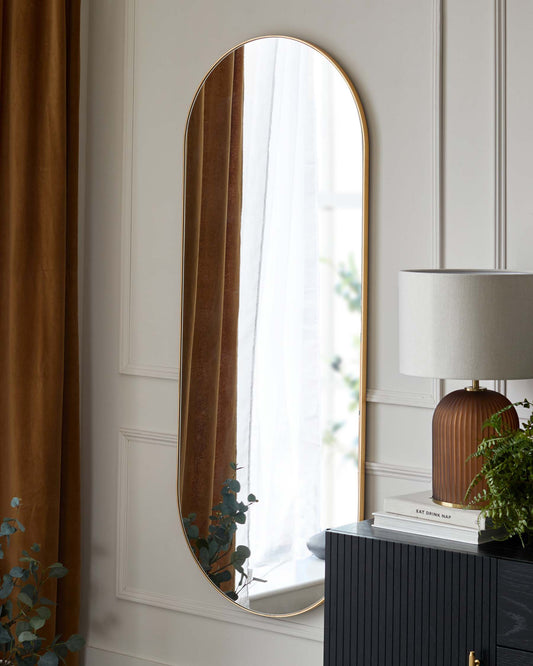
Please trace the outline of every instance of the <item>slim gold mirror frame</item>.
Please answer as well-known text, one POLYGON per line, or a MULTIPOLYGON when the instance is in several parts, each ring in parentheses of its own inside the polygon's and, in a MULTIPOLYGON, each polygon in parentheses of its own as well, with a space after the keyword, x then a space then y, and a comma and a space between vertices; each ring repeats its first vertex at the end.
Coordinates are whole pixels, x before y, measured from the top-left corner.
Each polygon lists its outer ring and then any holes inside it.
MULTIPOLYGON (((181 279, 180 292, 183 305, 183 273, 185 245, 183 241, 185 229, 186 199, 187 137, 191 115, 198 96, 209 76, 226 57, 237 49, 255 41, 267 38, 279 38, 292 40, 309 47, 323 56, 338 72, 344 80, 352 95, 358 112, 362 135, 362 203, 361 266, 361 323, 360 368, 359 425, 358 460, 358 473, 359 491, 358 520, 364 520, 366 437, 367 327, 368 319, 368 230, 369 208, 369 140, 368 127, 361 99, 353 83, 344 70, 327 52, 305 40, 285 35, 262 35, 241 42, 224 53, 212 66, 202 80, 196 91, 190 106, 184 133, 182 196, 182 234, 181 279)), ((183 523, 179 490, 180 484, 181 426, 180 399, 178 403, 177 476, 177 501, 182 533, 193 558, 209 584, 221 594, 233 605, 255 615, 272 618, 283 618, 296 616, 317 608, 324 603, 324 597, 304 608, 294 612, 276 614, 261 612, 244 606, 226 596, 210 579, 200 565, 187 537, 183 523)), ((180 369, 182 353, 183 306, 180 309, 180 369)), ((181 370, 178 384, 180 397, 182 390, 182 375, 181 370)))

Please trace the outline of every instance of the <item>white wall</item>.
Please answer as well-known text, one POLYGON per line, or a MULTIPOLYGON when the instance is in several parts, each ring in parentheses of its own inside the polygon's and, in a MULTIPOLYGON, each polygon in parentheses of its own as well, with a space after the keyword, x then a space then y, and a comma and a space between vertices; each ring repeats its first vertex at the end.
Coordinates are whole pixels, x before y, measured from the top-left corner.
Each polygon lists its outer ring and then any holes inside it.
MULTIPOLYGON (((322 664, 322 609, 288 621, 260 618, 231 607, 207 584, 190 557, 178 525, 175 489, 179 281, 183 133, 190 102, 207 69, 228 49, 250 36, 284 34, 304 38, 332 54, 354 80, 366 109, 371 141, 369 383, 367 458, 367 513, 380 506, 383 495, 429 483, 431 408, 443 388, 436 381, 400 376, 397 369, 396 285, 399 268, 440 266, 533 268, 529 250, 533 237, 529 155, 533 154, 533 133, 529 110, 533 101, 531 78, 533 11, 528 0, 268 0, 92 0, 88 3, 87 110, 83 252, 82 398, 84 533, 84 623, 89 645, 85 663, 91 666, 163 664, 190 666, 322 664)), ((510 387, 511 397, 533 396, 533 383, 517 382, 510 387)))

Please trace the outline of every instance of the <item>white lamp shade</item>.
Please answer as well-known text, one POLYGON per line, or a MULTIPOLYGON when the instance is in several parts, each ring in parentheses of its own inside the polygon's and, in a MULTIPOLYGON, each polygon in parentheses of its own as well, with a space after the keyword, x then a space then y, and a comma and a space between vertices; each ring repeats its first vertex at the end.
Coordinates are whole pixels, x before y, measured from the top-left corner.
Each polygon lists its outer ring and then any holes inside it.
POLYGON ((411 270, 399 272, 399 324, 400 372, 404 374, 437 378, 476 379, 513 379, 533 377, 533 274, 507 271, 455 270, 411 270))

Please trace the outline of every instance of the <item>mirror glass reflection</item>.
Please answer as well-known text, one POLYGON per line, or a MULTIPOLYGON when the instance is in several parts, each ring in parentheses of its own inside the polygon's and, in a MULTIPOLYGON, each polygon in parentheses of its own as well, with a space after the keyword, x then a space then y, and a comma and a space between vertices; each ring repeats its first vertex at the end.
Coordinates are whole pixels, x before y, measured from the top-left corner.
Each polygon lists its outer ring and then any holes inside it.
POLYGON ((256 612, 275 615, 294 614, 320 603, 324 593, 323 529, 357 521, 359 513, 359 422, 361 367, 364 147, 360 110, 346 78, 325 54, 298 40, 278 37, 255 39, 229 53, 206 77, 192 106, 187 129, 184 222, 179 504, 184 525, 194 557, 215 586, 237 603, 256 612))

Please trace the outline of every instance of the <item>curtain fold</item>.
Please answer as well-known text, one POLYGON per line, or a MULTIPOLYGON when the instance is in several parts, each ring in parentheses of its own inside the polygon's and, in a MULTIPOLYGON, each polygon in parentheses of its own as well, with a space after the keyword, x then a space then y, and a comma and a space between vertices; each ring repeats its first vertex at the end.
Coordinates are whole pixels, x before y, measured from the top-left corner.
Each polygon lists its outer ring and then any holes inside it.
POLYGON ((196 512, 200 535, 207 535, 212 506, 220 501, 220 492, 224 480, 231 476, 230 462, 236 462, 237 332, 239 297, 240 227, 242 185, 243 47, 228 55, 213 71, 198 94, 189 122, 186 151, 186 201, 185 205, 182 328, 182 368, 180 422, 180 500, 182 516, 196 512))
MULTIPOLYGON (((63 562, 70 572, 58 585, 56 618, 49 631, 67 636, 78 630, 80 582, 80 498, 77 273, 77 224, 80 0, 0 0, 0 444, 0 508, 6 513, 11 496, 20 496, 24 502, 19 517, 26 527, 25 544, 41 543, 43 563, 63 562)), ((13 559, 19 541, 10 550, 13 559)), ((72 654, 70 663, 77 663, 77 657, 72 654)), ((52 587, 47 594, 56 598, 52 587)))

